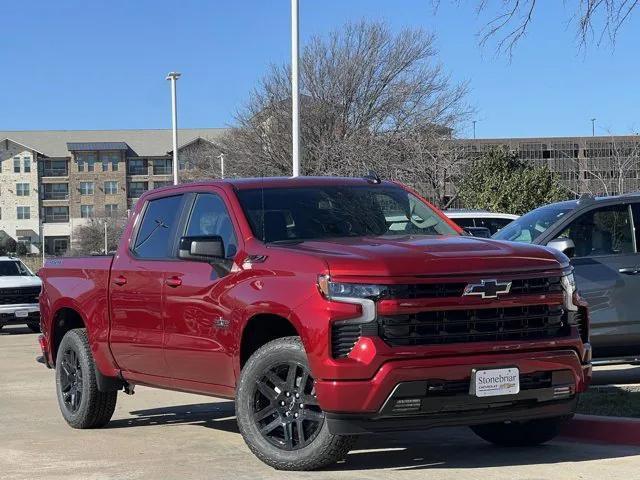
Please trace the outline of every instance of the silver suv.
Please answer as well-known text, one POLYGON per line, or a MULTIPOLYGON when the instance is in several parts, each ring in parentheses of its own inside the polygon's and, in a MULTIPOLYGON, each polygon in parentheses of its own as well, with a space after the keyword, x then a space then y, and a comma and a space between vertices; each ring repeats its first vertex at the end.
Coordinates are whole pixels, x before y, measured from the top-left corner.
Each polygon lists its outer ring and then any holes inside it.
POLYGON ((0 256, 0 329, 6 325, 20 324, 27 325, 33 332, 40 332, 40 327, 39 295, 41 290, 41 281, 23 262, 16 258, 0 256))
POLYGON ((591 341, 594 357, 594 364, 640 363, 640 228, 635 227, 640 224, 640 194, 610 197, 583 196, 578 200, 555 203, 538 208, 517 219, 494 235, 495 239, 538 244, 559 249, 571 258, 578 290, 590 305, 591 323, 591 341))

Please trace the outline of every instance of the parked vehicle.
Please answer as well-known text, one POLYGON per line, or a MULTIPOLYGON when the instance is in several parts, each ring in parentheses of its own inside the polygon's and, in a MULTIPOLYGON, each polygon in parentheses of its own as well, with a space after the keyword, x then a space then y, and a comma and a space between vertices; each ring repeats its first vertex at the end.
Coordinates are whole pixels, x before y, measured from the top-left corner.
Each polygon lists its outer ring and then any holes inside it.
POLYGON ((558 249, 570 257, 578 289, 590 306, 591 316, 591 338, 595 360, 593 364, 634 363, 640 362, 640 254, 638 250, 640 243, 640 230, 635 225, 640 224, 640 194, 609 197, 599 197, 583 196, 580 200, 561 202, 541 207, 526 214, 497 233, 493 238, 548 246, 558 249))
POLYGON ((6 256, 0 256, 0 330, 6 325, 25 325, 35 332, 40 332, 40 321, 39 298, 41 287, 41 281, 20 259, 6 256))
POLYGON ((443 212, 458 225, 463 228, 476 228, 480 227, 487 228, 491 236, 519 217, 518 215, 503 213, 490 212, 485 210, 450 209, 443 212))
POLYGON ((63 416, 74 429, 106 426, 114 411, 118 389, 129 393, 138 384, 235 399, 238 425, 247 445, 258 458, 277 469, 305 470, 323 467, 345 456, 359 434, 466 424, 485 440, 502 445, 534 445, 551 439, 575 410, 578 395, 586 389, 591 377, 587 307, 575 293, 569 260, 551 249, 462 236, 459 228, 414 192, 398 184, 379 180, 307 177, 213 181, 166 187, 145 193, 137 203, 115 256, 52 259, 40 272, 44 285, 41 298, 43 363, 56 369, 57 398, 63 416))

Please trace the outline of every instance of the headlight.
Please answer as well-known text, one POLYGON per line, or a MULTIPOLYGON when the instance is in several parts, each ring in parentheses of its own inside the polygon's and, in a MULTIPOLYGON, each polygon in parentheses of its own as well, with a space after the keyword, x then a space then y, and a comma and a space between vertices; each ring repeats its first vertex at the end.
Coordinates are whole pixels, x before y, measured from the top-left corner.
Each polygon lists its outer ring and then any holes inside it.
POLYGON ((576 286, 574 277, 573 273, 569 273, 569 274, 562 276, 561 279, 564 295, 564 304, 565 308, 569 311, 577 311, 578 309, 577 305, 574 304, 574 295, 576 291, 576 286))
POLYGON ((322 295, 326 298, 333 301, 353 304, 361 306, 361 314, 357 317, 352 319, 341 321, 335 323, 368 323, 374 321, 376 317, 376 306, 373 299, 377 298, 384 292, 386 287, 378 285, 366 284, 357 284, 332 282, 329 275, 320 275, 318 278, 318 288, 322 295))

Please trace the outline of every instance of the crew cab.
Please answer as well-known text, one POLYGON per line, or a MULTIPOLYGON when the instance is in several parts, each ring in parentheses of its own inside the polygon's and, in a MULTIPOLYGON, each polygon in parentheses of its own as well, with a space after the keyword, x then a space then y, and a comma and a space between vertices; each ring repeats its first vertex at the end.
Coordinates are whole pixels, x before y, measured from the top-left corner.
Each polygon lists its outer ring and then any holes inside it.
POLYGON ((113 414, 119 389, 131 394, 136 384, 235 399, 238 425, 244 440, 258 458, 277 469, 308 470, 328 465, 344 457, 359 434, 466 424, 482 438, 499 445, 531 445, 549 441, 573 413, 579 396, 591 379, 588 309, 575 290, 568 257, 553 249, 463 236, 460 228, 408 187, 372 178, 302 177, 211 181, 160 188, 144 194, 137 203, 114 256, 52 259, 41 269, 43 333, 40 342, 46 364, 55 369, 58 402, 64 419, 75 429, 105 426, 113 414))

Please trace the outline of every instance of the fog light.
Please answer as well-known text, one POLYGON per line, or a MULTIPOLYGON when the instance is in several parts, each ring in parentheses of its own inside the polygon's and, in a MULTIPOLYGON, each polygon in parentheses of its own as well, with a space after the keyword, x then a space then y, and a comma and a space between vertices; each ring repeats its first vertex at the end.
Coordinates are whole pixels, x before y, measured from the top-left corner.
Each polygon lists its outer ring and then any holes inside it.
POLYGON ((421 399, 416 398, 414 399, 401 399, 396 401, 394 407, 392 411, 395 413, 407 413, 412 412, 419 411, 421 407, 421 399))

